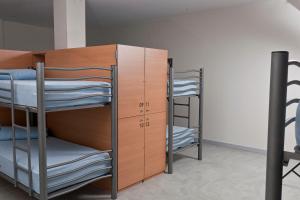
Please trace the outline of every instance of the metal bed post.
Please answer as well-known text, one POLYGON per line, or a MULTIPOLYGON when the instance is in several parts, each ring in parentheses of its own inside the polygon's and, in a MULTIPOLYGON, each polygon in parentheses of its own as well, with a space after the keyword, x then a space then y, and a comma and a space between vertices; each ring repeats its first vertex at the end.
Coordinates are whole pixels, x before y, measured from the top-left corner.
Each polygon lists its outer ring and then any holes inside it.
POLYGON ((271 75, 271 79, 269 107, 268 139, 267 162, 266 185, 266 189, 265 200, 282 200, 282 176, 284 153, 284 138, 285 128, 286 106, 287 87, 288 71, 288 66, 289 52, 273 52, 272 54, 271 75))
POLYGON ((112 66, 112 72, 111 70, 112 76, 112 97, 111 101, 112 117, 111 121, 112 139, 112 185, 112 189, 111 198, 113 199, 117 199, 117 189, 118 191, 117 184, 117 145, 118 129, 117 125, 118 115, 117 117, 118 111, 117 107, 118 105, 117 101, 118 102, 117 98, 118 94, 118 70, 116 66, 112 66))
POLYGON ((190 121, 191 117, 191 97, 188 97, 188 128, 191 128, 191 119, 190 121))
POLYGON ((13 152, 13 156, 14 174, 14 186, 17 187, 18 183, 18 176, 16 156, 16 141, 15 136, 16 136, 15 119, 15 98, 14 85, 14 81, 12 75, 9 75, 10 81, 11 99, 11 110, 12 128, 13 152))
POLYGON ((199 107, 198 124, 198 160, 202 160, 202 153, 203 143, 202 145, 203 139, 203 103, 204 85, 204 69, 202 68, 200 68, 199 77, 199 94, 198 99, 199 97, 199 107))
POLYGON ((168 114, 168 174, 172 174, 173 172, 173 135, 174 113, 174 108, 173 89, 173 80, 174 74, 173 63, 173 59, 168 59, 169 67, 169 78, 168 104, 169 113, 168 114))
POLYGON ((28 151, 27 153, 28 171, 28 181, 29 185, 28 186, 28 190, 29 196, 32 196, 32 186, 33 182, 32 177, 32 173, 31 156, 31 121, 32 121, 29 109, 27 107, 26 112, 26 119, 27 143, 27 147, 28 151))
POLYGON ((38 138, 39 146, 39 170, 40 192, 40 199, 43 200, 48 200, 47 181, 47 162, 46 141, 46 115, 45 108, 44 95, 45 91, 44 78, 45 80, 44 74, 45 76, 44 69, 44 64, 42 63, 37 63, 37 103, 38 125, 38 130, 39 140, 38 138))

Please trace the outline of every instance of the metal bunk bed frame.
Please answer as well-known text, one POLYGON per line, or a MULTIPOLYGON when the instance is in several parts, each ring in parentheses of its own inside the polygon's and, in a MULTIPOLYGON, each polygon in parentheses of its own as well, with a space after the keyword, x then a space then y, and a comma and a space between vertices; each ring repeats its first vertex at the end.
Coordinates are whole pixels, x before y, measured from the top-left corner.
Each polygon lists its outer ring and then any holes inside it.
POLYGON ((271 72, 270 95, 268 134, 267 166, 266 181, 266 189, 265 200, 282 200, 282 180, 287 174, 283 177, 283 165, 287 165, 290 159, 300 160, 300 153, 290 152, 284 151, 285 128, 294 122, 295 122, 296 118, 286 120, 286 107, 294 103, 299 103, 299 98, 293 99, 287 102, 287 89, 289 86, 296 85, 300 86, 300 81, 296 80, 288 81, 288 72, 289 66, 295 66, 300 67, 300 62, 294 61, 289 61, 289 52, 285 51, 281 51, 272 53, 271 72))
MULTIPOLYGON (((11 74, 1 72, 0 75, 5 75, 9 77, 10 83, 10 89, 0 88, 3 91, 10 92, 11 94, 10 98, 0 96, 0 98, 11 102, 9 103, 0 103, 0 107, 7 107, 11 109, 13 140, 13 145, 14 179, 0 172, 0 176, 6 179, 17 187, 21 188, 22 190, 27 191, 29 195, 41 200, 47 200, 69 193, 89 184, 96 181, 106 178, 111 177, 112 181, 111 198, 116 200, 117 196, 117 116, 117 76, 117 66, 112 66, 108 68, 102 67, 90 67, 68 68, 49 68, 44 66, 44 63, 37 63, 36 71, 37 75, 37 107, 30 107, 15 105, 14 82, 13 76, 11 74), (52 80, 68 81, 73 80, 90 80, 88 79, 111 80, 111 86, 93 86, 93 88, 111 88, 111 95, 104 94, 88 95, 77 98, 70 98, 64 101, 74 101, 98 96, 100 97, 111 97, 111 110, 112 114, 111 123, 111 129, 112 133, 111 138, 112 149, 110 150, 98 152, 100 153, 109 152, 112 158, 106 160, 111 162, 112 165, 110 173, 102 176, 67 187, 51 193, 48 193, 47 181, 49 179, 70 173, 71 172, 62 173, 52 177, 47 176, 47 170, 50 169, 68 164, 74 163, 97 154, 98 153, 92 153, 71 161, 66 162, 51 166, 47 166, 46 137, 46 112, 57 112, 61 111, 91 108, 105 106, 105 104, 98 104, 78 106, 62 107, 47 109, 44 102, 51 101, 60 101, 58 100, 49 100, 45 99, 45 93, 58 92, 77 91, 90 88, 92 86, 79 87, 71 89, 57 90, 45 89, 45 80, 52 80), (30 133, 31 113, 37 113, 38 129, 39 162, 40 190, 40 194, 33 192, 32 187, 31 154, 31 142, 30 133), (109 71, 111 75, 109 76, 89 76, 77 78, 45 78, 45 70, 50 71, 81 71, 90 70, 109 71), (24 129, 27 133, 27 143, 26 147, 17 146, 16 137, 15 129, 24 129), (16 151, 18 150, 27 153, 28 157, 28 169, 18 166, 16 160, 16 151), (15 110, 22 110, 26 112, 26 126, 17 125, 15 122, 15 110), (18 169, 28 174, 29 182, 29 187, 26 186, 18 182, 18 169)), ((104 170, 109 168, 103 168, 98 170, 104 170)))
POLYGON ((169 76, 168 99, 168 157, 168 174, 173 174, 173 154, 179 152, 197 145, 198 149, 198 160, 202 160, 203 126, 203 102, 204 80, 204 69, 200 67, 200 70, 191 70, 178 72, 174 72, 173 59, 169 57, 168 61, 169 67, 169 76), (191 98, 198 97, 199 106, 198 123, 198 127, 192 127, 198 129, 198 142, 193 143, 185 147, 180 148, 174 151, 173 148, 173 132, 174 118, 179 118, 187 120, 188 128, 191 128, 191 98), (174 96, 174 74, 182 74, 187 75, 183 78, 188 79, 197 79, 199 85, 198 86, 199 93, 195 95, 174 96), (180 106, 187 107, 188 111, 187 116, 176 115, 174 114, 175 106, 180 106), (188 103, 176 103, 174 99, 184 97, 188 98, 188 103))

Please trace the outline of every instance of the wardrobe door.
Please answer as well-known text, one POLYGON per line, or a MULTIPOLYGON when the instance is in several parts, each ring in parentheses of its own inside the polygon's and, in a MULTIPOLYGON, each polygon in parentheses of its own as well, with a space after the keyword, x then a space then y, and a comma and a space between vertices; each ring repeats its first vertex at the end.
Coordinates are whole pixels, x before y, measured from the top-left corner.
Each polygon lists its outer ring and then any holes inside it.
POLYGON ((138 182, 142 181, 144 177, 144 116, 139 116, 135 117, 120 119, 119 118, 118 135, 118 189, 120 190, 138 182))
POLYGON ((152 49, 146 48, 145 51, 145 112, 146 114, 150 113, 154 113, 166 111, 167 79, 167 64, 168 52, 165 50, 152 49))
POLYGON ((152 176, 160 173, 164 171, 165 170, 166 154, 166 115, 165 111, 160 113, 152 114, 145 115, 145 178, 148 178, 152 176))
POLYGON ((131 117, 144 114, 144 72, 145 74, 144 67, 144 48, 138 47, 134 47, 122 45, 118 45, 117 51, 118 61, 118 74, 119 72, 118 79, 118 106, 119 104, 118 110, 119 118, 131 117))

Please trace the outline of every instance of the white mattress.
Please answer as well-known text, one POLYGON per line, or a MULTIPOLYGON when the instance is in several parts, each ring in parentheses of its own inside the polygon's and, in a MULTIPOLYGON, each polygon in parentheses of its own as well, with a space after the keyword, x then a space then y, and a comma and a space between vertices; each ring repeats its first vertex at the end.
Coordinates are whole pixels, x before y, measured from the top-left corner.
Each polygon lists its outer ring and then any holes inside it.
MULTIPOLYGON (((197 130, 189 128, 176 126, 173 126, 173 150, 177 150, 177 149, 185 147, 196 142, 197 142, 197 130)), ((168 146, 168 129, 167 127, 166 136, 166 142, 168 146)))
POLYGON ((197 81, 193 80, 183 80, 175 79, 174 82, 174 96, 183 96, 192 95, 196 95, 197 93, 198 86, 197 81))
MULTIPOLYGON (((32 107, 37 107, 37 95, 36 80, 18 80, 14 82, 15 96, 15 104, 20 105, 32 107)), ((82 97, 86 95, 106 94, 110 94, 111 92, 110 88, 91 88, 78 91, 60 92, 46 92, 45 96, 45 100, 58 99, 63 100, 65 99, 82 97)), ((110 83, 105 82, 87 81, 45 81, 45 89, 70 89, 78 87, 89 86, 110 86, 110 83)), ((102 103, 110 102, 111 98, 109 97, 92 97, 74 101, 46 101, 46 107, 49 108, 59 107, 74 106, 102 103)), ((1 88, 10 89, 10 81, 4 80, 0 80, 1 88)), ((0 91, 0 95, 6 97, 10 97, 10 92, 0 91)), ((7 101, 1 98, 0 101, 8 103, 7 101)))
MULTIPOLYGON (((107 153, 102 153, 95 155, 77 162, 48 170, 48 176, 56 175, 63 172, 72 172, 48 181, 48 192, 52 192, 78 183, 102 176, 109 173, 110 169, 103 169, 111 166, 111 161, 103 161, 111 156, 107 153), (83 166, 87 167, 85 169, 81 169, 73 172, 70 171, 78 169, 83 166), (95 163, 89 166, 87 166, 92 163, 95 163)), ((73 160, 94 152, 99 152, 91 148, 82 146, 64 141, 53 137, 47 137, 47 158, 48 166, 73 160)), ((12 141, 0 141, 0 171, 13 179, 13 156, 12 141)), ((33 189, 36 193, 40 193, 39 178, 38 146, 38 140, 32 140, 32 147, 31 151, 32 155, 32 167, 33 189)), ((27 160, 27 154, 17 150, 17 164, 27 169, 28 169, 27 160)), ((18 181, 24 185, 28 186, 28 174, 18 170, 18 181)), ((17 141, 19 145, 26 144, 26 140, 17 141)))

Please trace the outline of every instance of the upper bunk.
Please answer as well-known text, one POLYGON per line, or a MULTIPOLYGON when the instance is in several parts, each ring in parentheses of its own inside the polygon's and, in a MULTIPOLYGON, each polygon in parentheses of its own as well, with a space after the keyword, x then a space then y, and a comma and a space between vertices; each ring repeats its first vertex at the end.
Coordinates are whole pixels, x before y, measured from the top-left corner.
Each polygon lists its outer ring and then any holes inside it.
POLYGON ((33 53, 29 52, 0 50, 0 114, 1 124, 11 128, 8 133, 20 131, 27 133, 27 140, 15 142, 16 138, 1 142, 0 166, 3 166, 0 175, 19 186, 30 193, 32 188, 34 198, 44 197, 46 191, 49 198, 68 193, 88 184, 112 176, 112 193, 116 198, 116 145, 117 131, 116 127, 117 105, 117 80, 116 61, 102 62, 108 60, 102 52, 104 51, 114 55, 114 48, 108 47, 79 48, 75 49, 33 53), (38 134, 38 141, 28 136, 33 129, 30 123, 37 124, 38 134), (34 169, 29 173, 31 166, 22 165, 27 153, 32 159, 30 163, 34 169), (64 113, 72 112, 80 123, 76 123, 74 118, 64 118, 64 113), (23 158, 16 162, 12 155, 16 149, 23 158), (97 114, 94 118, 82 117, 82 113, 97 114), (53 118, 60 119, 64 122, 62 127, 59 123, 53 123, 53 118), (64 137, 63 133, 70 133, 78 139, 64 137), (14 168, 22 172, 18 180, 15 175, 14 168), (87 144, 89 137, 98 144, 87 144), (70 124, 80 124, 80 128, 73 128, 70 124), (29 112, 38 113, 38 115, 29 115, 29 112), (28 172, 28 177, 24 176, 23 172, 28 172), (46 133, 51 130, 51 137, 46 133), (17 112, 23 109, 27 112, 17 112), (46 112, 53 112, 48 114, 46 119, 46 112), (99 117, 105 120, 98 121, 99 117), (55 111, 67 111, 57 113, 55 111), (87 108, 98 108, 88 110, 87 108), (88 138, 87 141, 81 138, 88 138), (68 152, 67 156, 64 152, 68 152))
MULTIPOLYGON (((10 63, 0 61, 0 106, 5 107, 12 107, 19 110, 30 110, 30 112, 37 112, 38 108, 44 108, 46 112, 51 112, 99 107, 103 107, 111 102, 113 84, 117 82, 116 68, 114 64, 103 66, 96 65, 97 62, 82 64, 72 60, 73 65, 70 65, 68 59, 61 57, 62 61, 58 61, 57 56, 53 56, 58 51, 38 53, 33 53, 25 52, 21 55, 27 57, 28 61, 18 61, 19 59, 16 51, 1 51, 3 54, 14 55, 10 63), (49 61, 45 67, 45 60, 49 61)), ((90 54, 86 54, 86 50, 80 49, 76 58, 81 57, 85 58, 95 56, 90 54)))
POLYGON ((169 96, 172 96, 173 98, 180 97, 200 97, 200 95, 203 83, 203 68, 187 70, 183 71, 178 71, 174 72, 173 63, 173 59, 168 59, 169 65, 169 84, 168 82, 169 90, 169 96))

